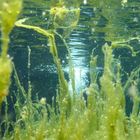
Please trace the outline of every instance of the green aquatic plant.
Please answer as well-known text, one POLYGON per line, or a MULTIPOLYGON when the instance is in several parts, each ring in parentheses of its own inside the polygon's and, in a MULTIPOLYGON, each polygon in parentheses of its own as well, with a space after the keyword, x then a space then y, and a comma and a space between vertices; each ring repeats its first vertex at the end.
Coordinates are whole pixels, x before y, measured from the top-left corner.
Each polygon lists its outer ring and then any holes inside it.
POLYGON ((9 40, 9 35, 14 26, 14 24, 21 9, 21 5, 22 1, 20 0, 12 0, 14 1, 6 0, 0 0, 0 19, 1 35, 2 43, 1 47, 0 62, 0 105, 3 100, 6 95, 7 97, 8 91, 8 90, 10 83, 10 78, 12 70, 11 58, 8 55, 7 57, 9 40))
POLYGON ((49 48, 51 55, 52 53, 53 59, 57 67, 57 69, 59 80, 59 85, 60 93, 61 93, 60 95, 61 101, 64 101, 66 96, 68 96, 68 92, 69 92, 68 88, 68 84, 66 80, 65 79, 64 75, 60 61, 59 57, 58 56, 57 48, 56 47, 54 33, 50 31, 47 31, 38 27, 24 24, 21 23, 25 20, 21 20, 17 21, 15 25, 19 27, 23 27, 28 29, 32 29, 36 31, 41 34, 46 35, 44 36, 48 37, 49 44, 50 48, 49 48))
MULTIPOLYGON (((46 37, 48 41, 48 46, 49 50, 53 57, 54 63, 56 64, 59 81, 59 85, 57 91, 56 104, 55 101, 50 105, 48 104, 46 99, 43 97, 39 100, 37 96, 33 101, 31 98, 32 92, 32 88, 30 80, 30 77, 28 77, 28 90, 26 91, 20 81, 20 78, 13 63, 14 78, 18 89, 16 96, 16 101, 14 104, 15 117, 15 121, 9 120, 5 120, 0 124, 7 124, 4 134, 1 137, 2 140, 49 140, 96 140, 100 139, 105 140, 136 140, 140 138, 140 134, 139 133, 140 129, 139 102, 140 102, 138 86, 139 82, 139 73, 140 69, 139 67, 132 71, 129 78, 127 82, 123 85, 121 81, 122 80, 121 69, 121 64, 120 60, 113 55, 113 51, 120 46, 126 45, 125 41, 113 41, 108 45, 107 43, 102 46, 102 50, 104 55, 104 62, 103 75, 99 78, 97 73, 94 69, 98 66, 97 62, 98 56, 91 55, 90 68, 90 79, 91 83, 86 89, 86 94, 87 98, 83 97, 83 93, 75 94, 71 94, 68 88, 68 82, 66 81, 62 67, 61 61, 59 57, 56 44, 55 35, 58 35, 68 49, 68 47, 64 37, 57 33, 57 28, 72 28, 67 23, 61 23, 61 19, 64 22, 66 18, 64 14, 69 15, 72 11, 64 7, 52 7, 50 11, 51 16, 53 17, 53 21, 56 28, 46 30, 40 27, 26 24, 27 19, 23 19, 19 20, 15 23, 16 27, 20 27, 35 31, 40 34, 46 37), (126 109, 125 108, 125 93, 127 93, 131 96, 134 103, 131 115, 127 116, 125 113, 126 109), (10 132, 9 127, 13 127, 10 132)), ((9 86, 11 71, 11 60, 7 59, 7 57, 3 57, 8 61, 0 61, 0 65, 4 69, 8 68, 7 71, 5 70, 3 75, 0 68, 0 81, 1 83, 1 76, 6 74, 4 86, 0 83, 0 90, 4 88, 6 90, 9 86)), ((28 69, 30 69, 30 56, 31 52, 30 48, 28 48, 28 69)), ((131 46, 130 50, 134 55, 134 51, 131 46)), ((77 25, 77 20, 74 24, 75 28, 77 25)), ((73 74, 69 77, 74 79, 73 74)), ((73 86, 73 92, 74 90, 74 84, 73 86)))
MULTIPOLYGON (((24 24, 20 21, 16 22, 16 26, 23 27, 28 29, 32 29, 48 37, 50 45, 50 50, 52 54, 58 69, 59 81, 59 86, 58 103, 58 108, 59 113, 55 113, 55 108, 48 105, 49 109, 49 119, 47 114, 44 99, 37 103, 32 103, 29 107, 35 113, 28 114, 28 107, 23 106, 23 110, 20 112, 21 116, 20 120, 24 122, 24 129, 21 128, 20 124, 16 125, 14 129, 13 139, 43 139, 70 140, 81 140, 85 139, 90 140, 98 139, 109 140, 115 140, 120 139, 124 140, 127 139, 134 140, 139 137, 138 131, 139 129, 138 125, 140 121, 137 121, 138 113, 139 100, 136 92, 134 96, 135 101, 132 114, 129 120, 125 113, 125 99, 124 88, 121 83, 121 79, 120 70, 121 68, 120 63, 115 63, 116 61, 112 53, 114 47, 106 44, 103 47, 103 51, 105 56, 104 63, 104 72, 100 80, 100 84, 101 88, 100 89, 96 79, 96 73, 91 71, 91 76, 92 78, 90 86, 86 90, 88 97, 87 101, 87 105, 82 97, 77 95, 74 102, 73 101, 71 96, 66 96, 70 94, 66 83, 60 62, 58 56, 54 38, 53 33, 34 26, 24 24), (39 107, 42 111, 42 116, 39 115, 39 107), (132 131, 135 126, 136 132, 132 131), (30 133, 26 132, 30 131, 30 133)), ((90 67, 97 67, 96 61, 97 57, 91 59, 90 67)), ((134 76, 131 76, 132 81, 134 76)), ((136 85, 134 89, 137 89, 136 85)), ((135 92, 133 89, 132 92, 135 92)))
POLYGON ((28 29, 32 29, 45 36, 48 37, 49 50, 53 57, 53 59, 57 67, 58 76, 59 82, 59 91, 57 92, 61 92, 57 94, 59 94, 59 107, 63 106, 65 109, 70 108, 71 104, 71 100, 69 96, 70 96, 68 87, 68 83, 65 79, 61 64, 60 60, 58 56, 57 48, 55 42, 55 35, 58 35, 63 41, 68 51, 70 68, 70 77, 72 80, 72 87, 73 93, 75 92, 74 75, 72 63, 70 53, 70 51, 63 36, 56 32, 57 28, 61 28, 68 31, 70 33, 77 25, 79 19, 80 13, 80 9, 78 8, 69 9, 64 6, 59 6, 57 7, 52 7, 50 10, 50 16, 53 22, 54 27, 49 30, 46 30, 36 26, 23 24, 27 19, 22 19, 18 21, 17 21, 15 25, 19 27, 23 27, 28 29), (65 104, 66 107, 64 107, 65 106, 60 104, 65 104))
POLYGON ((56 7, 52 7, 50 10, 50 17, 52 21, 53 27, 55 29, 63 29, 64 31, 63 36, 66 37, 70 34, 72 30, 76 27, 79 20, 80 13, 80 9, 78 8, 71 8, 71 9, 66 7, 62 5, 63 6, 56 7))
POLYGON ((8 0, 7 1, 3 0, 1 0, 0 3, 0 22, 1 20, 0 24, 1 22, 0 26, 1 24, 2 42, 3 40, 2 44, 3 42, 2 47, 2 57, 6 57, 7 55, 8 47, 9 39, 9 35, 14 26, 14 24, 21 9, 21 5, 22 1, 20 0, 19 1, 17 0, 12 1, 8 0))
POLYGON ((6 97, 8 93, 8 89, 10 84, 10 78, 12 70, 11 61, 11 59, 9 59, 3 60, 1 57, 0 60, 0 68, 1 66, 0 73, 0 104, 1 104, 5 97, 5 95, 6 97))
POLYGON ((114 0, 110 0, 100 1, 94 0, 91 2, 94 8, 95 16, 96 17, 92 19, 96 21, 95 23, 93 20, 93 24, 91 26, 94 28, 95 32, 104 33, 105 33, 105 35, 104 37, 106 41, 115 42, 124 42, 126 41, 125 45, 127 45, 131 42, 127 42, 129 39, 129 41, 136 37, 136 39, 139 35, 139 32, 136 30, 139 28, 137 15, 139 14, 138 8, 137 8, 139 5, 140 4, 135 1, 121 0, 116 1, 114 0), (131 10, 133 9, 134 11, 131 10), (133 31, 132 29, 133 26, 133 31), (137 32, 137 36, 136 34, 137 32))

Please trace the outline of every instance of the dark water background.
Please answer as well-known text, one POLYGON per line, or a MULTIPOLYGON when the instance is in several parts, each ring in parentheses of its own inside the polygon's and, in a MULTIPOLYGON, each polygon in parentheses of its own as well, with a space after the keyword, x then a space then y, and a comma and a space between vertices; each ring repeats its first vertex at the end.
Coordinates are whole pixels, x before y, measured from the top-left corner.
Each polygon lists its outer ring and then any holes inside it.
MULTIPOLYGON (((11 40, 9 53, 13 58, 14 63, 20 79, 26 90, 28 89, 28 75, 30 72, 30 77, 32 88, 33 95, 37 94, 41 97, 47 97, 47 101, 50 102, 51 98, 55 95, 58 82, 56 67, 53 61, 51 54, 49 53, 48 44, 47 38, 31 30, 20 28, 15 27, 11 34, 11 40), (27 67, 28 59, 28 48, 32 49, 31 50, 31 66, 30 71, 27 67)), ((81 10, 79 22, 77 28, 73 30, 69 37, 66 41, 71 51, 72 60, 75 68, 76 89, 79 91, 83 89, 89 85, 89 66, 90 56, 94 48, 94 54, 98 55, 98 67, 94 68, 102 74, 103 68, 103 60, 102 45, 107 41, 105 40, 107 30, 103 30, 103 27, 106 27, 108 23, 107 19, 102 15, 99 16, 99 18, 96 18, 97 13, 95 13, 101 9, 96 10, 96 7, 92 6, 95 4, 86 3, 88 4, 81 4, 80 8, 81 10), (95 30, 97 26, 101 30, 95 30)), ((139 9, 140 1, 130 1, 131 5, 124 9, 117 9, 121 14, 120 10, 124 15, 118 15, 116 25, 112 22, 112 29, 108 29, 114 32, 113 27, 120 27, 121 31, 117 29, 115 32, 119 40, 118 36, 123 37, 126 35, 128 37, 140 35, 140 7, 139 9)), ((48 29, 49 17, 49 7, 48 7, 42 3, 41 4, 25 1, 23 10, 20 18, 28 18, 27 22, 31 25, 39 26, 45 29, 48 29)), ((127 78, 125 73, 129 73, 136 67, 140 64, 140 53, 137 53, 137 56, 133 57, 129 49, 117 49, 114 51, 115 57, 120 58, 122 66, 122 71, 126 71, 124 73, 122 82, 125 82, 127 78)), ((58 37, 56 37, 56 43, 58 48, 58 52, 62 63, 63 69, 65 73, 66 79, 68 79, 68 54, 62 40, 58 37)), ((138 40, 133 40, 128 43, 133 46, 134 50, 139 51, 140 41, 138 40)), ((16 93, 15 85, 12 82, 11 91, 16 93)), ((128 98, 129 106, 131 104, 128 98)))

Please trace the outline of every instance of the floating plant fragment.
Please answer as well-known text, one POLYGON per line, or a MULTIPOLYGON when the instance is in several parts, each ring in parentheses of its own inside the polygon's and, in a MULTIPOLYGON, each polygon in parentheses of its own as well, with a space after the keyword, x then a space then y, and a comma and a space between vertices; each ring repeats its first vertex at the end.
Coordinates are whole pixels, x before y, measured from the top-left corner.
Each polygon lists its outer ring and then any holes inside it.
POLYGON ((62 35, 65 37, 67 37, 75 27, 76 27, 79 20, 80 13, 80 9, 78 8, 67 8, 64 6, 60 6, 62 7, 52 7, 50 10, 50 17, 52 21, 53 27, 54 29, 58 29, 56 28, 61 29, 59 28, 63 29, 64 34, 62 35))

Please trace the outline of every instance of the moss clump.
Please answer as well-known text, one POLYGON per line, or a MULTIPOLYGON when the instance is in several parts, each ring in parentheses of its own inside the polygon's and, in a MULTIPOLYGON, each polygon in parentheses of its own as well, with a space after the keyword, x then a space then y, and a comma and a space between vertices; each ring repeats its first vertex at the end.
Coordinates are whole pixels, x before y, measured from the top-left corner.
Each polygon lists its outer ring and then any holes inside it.
POLYGON ((9 45, 9 35, 14 26, 16 20, 19 13, 21 9, 22 0, 12 0, 14 1, 9 0, 0 0, 0 22, 2 43, 1 50, 2 50, 0 54, 0 105, 6 95, 8 94, 8 90, 10 83, 10 77, 12 70, 12 68, 11 59, 8 57, 7 56, 9 45))
POLYGON ((80 9, 78 8, 67 8, 64 6, 61 6, 57 7, 52 7, 50 10, 50 17, 52 21, 53 27, 55 29, 63 29, 63 33, 64 31, 63 35, 64 37, 68 37, 68 36, 75 27, 76 27, 79 20, 80 13, 80 9))
POLYGON ((69 9, 63 6, 64 7, 52 7, 50 10, 50 15, 53 20, 53 25, 54 23, 55 28, 69 28, 76 27, 78 20, 79 20, 80 10, 79 8, 75 9, 77 8, 73 9, 75 8, 71 9, 69 9))
POLYGON ((0 59, 0 68, 1 66, 0 71, 0 78, 1 76, 0 81, 0 104, 2 102, 5 96, 7 96, 10 83, 10 78, 12 70, 11 59, 7 58, 8 59, 4 60, 1 58, 0 59))
POLYGON ((6 34, 11 33, 9 32, 13 29, 15 21, 16 21, 17 17, 20 12, 22 4, 22 0, 12 0, 14 1, 8 0, 0 0, 0 16, 2 29, 5 34, 8 33, 6 34))
MULTIPOLYGON (((82 93, 76 94, 71 95, 68 88, 68 84, 64 76, 62 68, 61 62, 58 56, 57 47, 55 41, 55 36, 56 30, 45 30, 39 27, 23 24, 27 20, 23 19, 16 22, 16 26, 31 29, 43 35, 48 39, 50 52, 52 55, 55 63, 57 67, 58 76, 59 80, 58 92, 56 102, 53 101, 52 105, 47 104, 45 98, 33 100, 33 102, 31 98, 31 85, 29 85, 28 93, 24 90, 24 86, 21 85, 20 80, 17 73, 14 68, 15 79, 19 91, 16 95, 17 100, 14 105, 15 117, 15 122, 7 119, 0 124, 5 124, 5 131, 1 139, 4 140, 49 140, 96 140, 100 139, 105 140, 136 140, 140 138, 140 125, 139 104, 140 100, 138 95, 139 93, 138 89, 139 75, 140 67, 133 71, 128 80, 123 86, 121 82, 122 79, 120 69, 121 71, 121 65, 118 59, 115 59, 113 55, 113 50, 119 46, 123 46, 124 42, 112 42, 112 45, 105 44, 103 47, 104 59, 104 70, 102 75, 99 81, 97 81, 98 73, 92 71, 97 65, 96 61, 98 56, 91 56, 90 69, 91 84, 86 90, 87 99, 85 100, 82 93), (128 92, 132 95, 134 103, 132 113, 129 117, 125 113, 125 93, 128 92), (9 127, 12 127, 12 131, 9 132, 9 127)), ((11 64, 11 60, 4 56, 4 59, 0 58, 0 63, 3 67, 2 66, 3 70, 0 69, 0 76, 5 75, 5 79, 0 79, 0 89, 2 92, 0 92, 0 101, 7 94, 8 88, 10 82, 11 64), (5 94, 3 94, 4 90, 5 94)), ((52 8, 50 12, 51 16, 53 15, 54 19, 54 23, 61 28, 62 26, 60 22, 65 20, 65 14, 69 15, 70 10, 68 10, 64 7, 60 7, 64 9, 56 9, 52 8)), ((69 26, 65 22, 63 28, 69 26)), ((31 84, 29 80, 28 84, 31 84)))

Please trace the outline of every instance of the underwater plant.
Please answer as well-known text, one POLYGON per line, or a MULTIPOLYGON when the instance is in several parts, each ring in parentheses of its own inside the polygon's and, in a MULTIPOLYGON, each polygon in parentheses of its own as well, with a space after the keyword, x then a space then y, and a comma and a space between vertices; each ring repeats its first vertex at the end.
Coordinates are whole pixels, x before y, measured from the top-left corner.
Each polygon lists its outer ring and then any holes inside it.
MULTIPOLYGON (((67 35, 77 26, 80 14, 79 8, 75 8, 70 9, 65 6, 65 1, 62 0, 63 5, 56 4, 55 7, 50 7, 50 17, 53 23, 53 27, 47 30, 37 26, 26 24, 27 18, 16 20, 16 19, 21 8, 21 1, 17 0, 13 0, 12 3, 10 0, 5 4, 9 4, 10 10, 12 10, 12 14, 5 10, 0 10, 0 19, 2 31, 2 43, 1 47, 2 49, 0 59, 0 104, 7 93, 10 82, 10 76, 13 69, 15 83, 18 89, 16 95, 16 101, 14 104, 15 120, 5 120, 0 124, 7 124, 4 131, 0 127, 1 139, 4 140, 96 140, 100 139, 105 140, 136 140, 140 138, 140 126, 139 103, 140 102, 138 85, 139 83, 139 77, 140 67, 138 67, 132 71, 125 84, 122 84, 121 62, 120 59, 115 57, 113 52, 116 48, 118 49, 124 46, 130 49, 132 54, 136 55, 132 47, 120 39, 117 41, 113 39, 108 35, 106 43, 101 47, 104 55, 104 67, 102 76, 98 79, 98 73, 92 69, 98 66, 97 59, 99 56, 92 54, 90 62, 90 84, 86 91, 87 99, 83 98, 83 93, 75 93, 74 84, 73 66, 70 61, 71 72, 69 76, 73 81, 73 94, 69 91, 68 82, 65 78, 60 59, 58 53, 58 49, 56 43, 56 36, 63 40, 63 42, 68 50, 69 54, 69 59, 71 59, 69 49, 64 34, 60 35, 57 31, 58 28, 64 29, 64 33, 67 35), (53 57, 54 62, 57 68, 58 77, 59 81, 57 90, 56 101, 53 100, 52 104, 48 104, 46 98, 37 99, 38 97, 33 101, 31 97, 32 93, 32 88, 30 78, 28 80, 28 88, 27 92, 21 82, 15 67, 12 63, 10 58, 7 55, 9 39, 9 34, 14 26, 22 28, 26 28, 28 30, 32 30, 46 37, 49 45, 48 46, 50 52, 53 57), (126 92, 132 97, 133 105, 132 113, 128 117, 126 114, 126 107, 125 109, 126 101, 125 96, 126 92), (14 10, 16 6, 18 10, 14 10), (12 126, 12 130, 8 129, 12 126), (69 21, 66 21, 67 17, 69 21), (112 43, 108 43, 109 40, 112 43), (11 16, 13 17, 11 21, 11 16)), ((95 2, 100 9, 101 4, 110 4, 115 5, 117 3, 112 3, 112 0, 109 0, 105 2, 95 2)), ((30 60, 31 50, 28 46, 28 69, 30 69, 30 60)), ((6 0, 1 0, 4 5, 6 0)), ((127 4, 124 0, 122 4, 127 4)), ((120 2, 118 6, 121 6, 120 2)))
POLYGON ((74 29, 76 27, 79 19, 80 13, 80 9, 78 8, 69 9, 64 6, 60 6, 62 7, 52 7, 50 10, 50 15, 54 28, 55 29, 60 28, 64 29, 64 33, 63 33, 64 35, 62 36, 67 37, 69 35, 73 28, 74 29))
POLYGON ((14 26, 16 20, 19 13, 21 9, 22 0, 12 0, 14 1, 6 0, 0 0, 0 18, 1 36, 2 43, 1 47, 0 60, 0 104, 1 104, 5 96, 7 96, 8 92, 8 90, 10 83, 10 78, 12 71, 12 63, 11 59, 8 55, 9 39, 9 35, 14 26))

